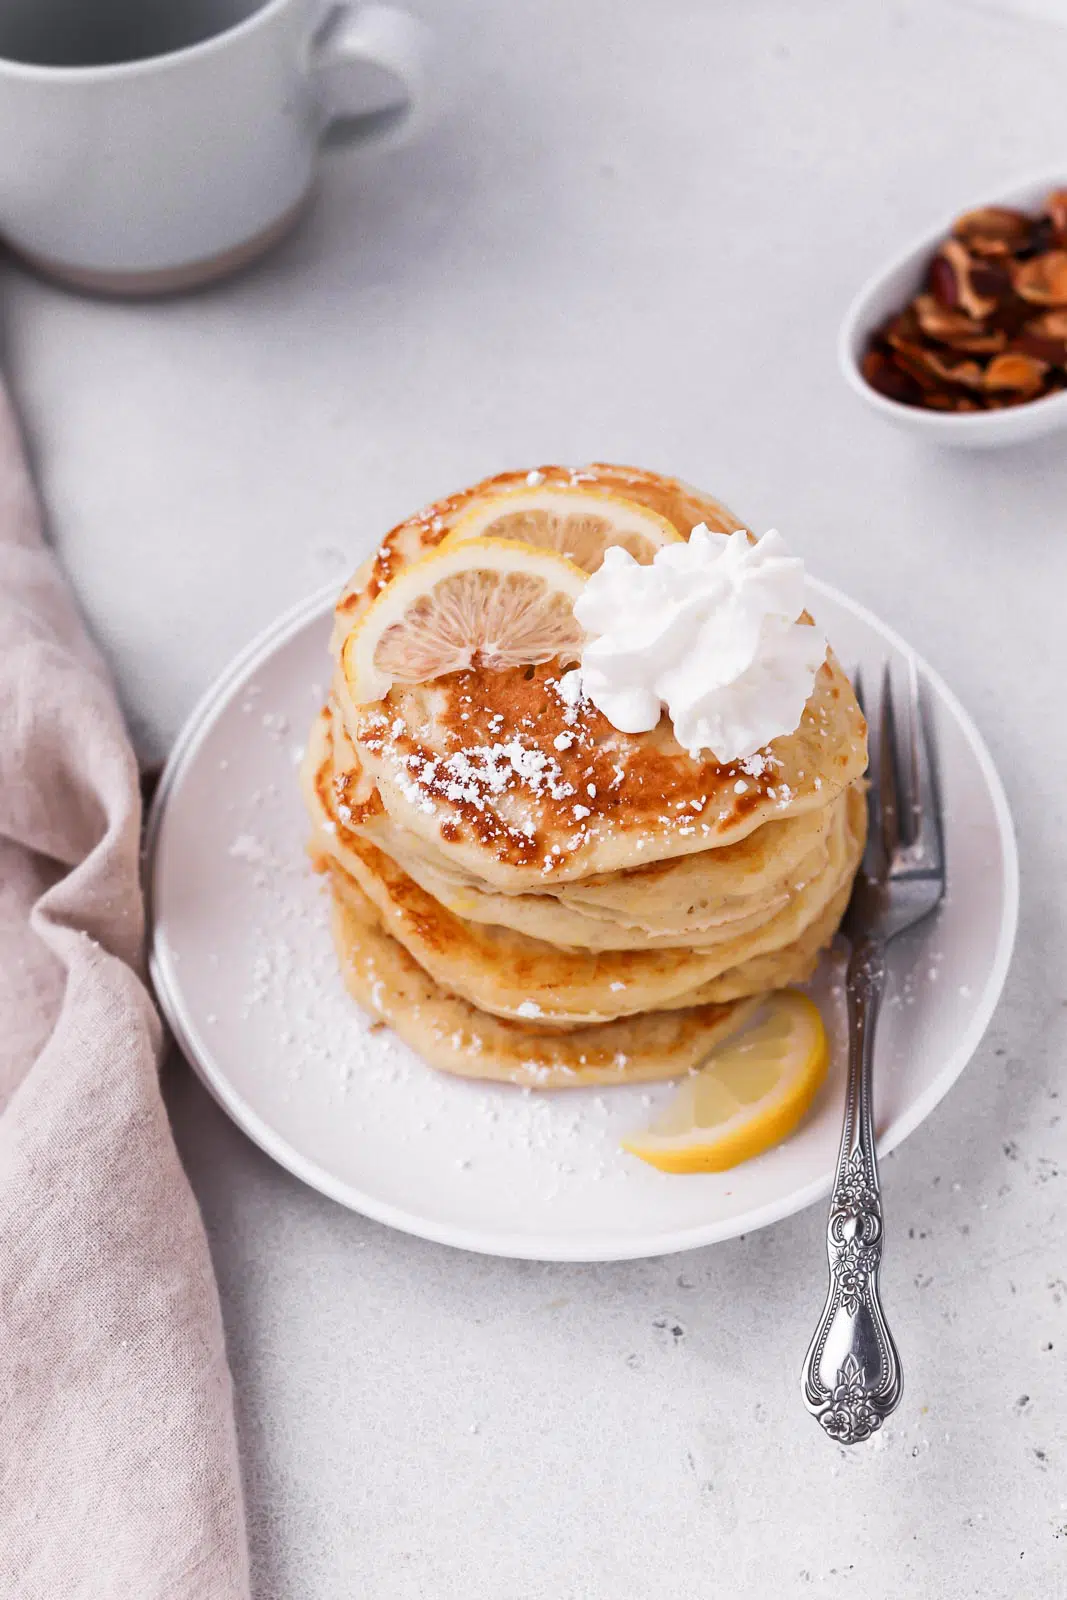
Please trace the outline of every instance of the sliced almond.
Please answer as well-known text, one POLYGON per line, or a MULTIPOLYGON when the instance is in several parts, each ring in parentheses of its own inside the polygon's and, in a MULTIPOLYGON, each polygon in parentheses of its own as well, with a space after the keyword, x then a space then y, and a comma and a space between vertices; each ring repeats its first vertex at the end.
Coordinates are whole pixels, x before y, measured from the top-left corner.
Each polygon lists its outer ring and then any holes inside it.
POLYGON ((1062 188, 1052 192, 1048 197, 1045 204, 1045 210, 1052 227, 1057 243, 1067 247, 1067 189, 1062 188))
POLYGON ((970 353, 994 353, 1004 349, 1007 337, 1002 330, 985 328, 963 312, 948 309, 932 294, 923 294, 915 298, 914 305, 919 324, 924 335, 939 342, 970 353))
POLYGON ((1041 391, 1048 368, 1047 363, 1032 356, 1021 353, 1005 353, 995 357, 990 363, 984 374, 984 386, 989 390, 1009 391, 1025 398, 1032 398, 1041 391))
POLYGON ((958 218, 953 228, 953 234, 974 255, 994 257, 1009 255, 1024 247, 1029 239, 1032 223, 1030 217, 1015 209, 998 206, 988 206, 967 213, 958 218))
POLYGON ((978 292, 974 284, 974 270, 976 266, 968 252, 958 240, 949 238, 943 243, 938 255, 951 271, 954 281, 953 298, 945 299, 935 286, 933 292, 949 306, 958 306, 974 319, 980 320, 988 316, 996 309, 997 299, 994 294, 978 292))
POLYGON ((1014 286, 1017 294, 1032 304, 1055 306, 1067 306, 1067 250, 1052 250, 1017 265, 1014 274, 1014 286))

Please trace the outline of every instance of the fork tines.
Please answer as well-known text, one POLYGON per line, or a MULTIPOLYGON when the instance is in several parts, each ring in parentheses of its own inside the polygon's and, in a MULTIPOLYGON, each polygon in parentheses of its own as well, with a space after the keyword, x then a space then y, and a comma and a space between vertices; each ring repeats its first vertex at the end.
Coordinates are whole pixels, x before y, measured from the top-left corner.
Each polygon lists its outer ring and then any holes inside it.
POLYGON ((941 814, 930 737, 919 689, 918 676, 914 661, 909 661, 907 694, 900 714, 891 664, 886 660, 882 669, 877 714, 872 718, 866 704, 860 671, 855 673, 854 688, 861 707, 870 724, 871 781, 868 801, 871 843, 879 848, 881 872, 892 879, 902 875, 941 875, 943 868, 941 814))

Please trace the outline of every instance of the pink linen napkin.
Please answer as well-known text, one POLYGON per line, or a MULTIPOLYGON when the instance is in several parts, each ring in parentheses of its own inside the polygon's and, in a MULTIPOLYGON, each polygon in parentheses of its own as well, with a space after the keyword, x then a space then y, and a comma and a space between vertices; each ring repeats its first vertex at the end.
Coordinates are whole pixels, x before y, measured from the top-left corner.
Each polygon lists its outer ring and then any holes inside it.
POLYGON ((249 1581, 231 1390, 218 1299, 201 1218, 175 1150, 157 1080, 162 1031, 140 974, 144 916, 138 873, 140 811, 136 765, 111 684, 40 533, 38 514, 9 406, 0 395, 0 1430, 0 1594, 8 1600, 245 1600, 249 1581))

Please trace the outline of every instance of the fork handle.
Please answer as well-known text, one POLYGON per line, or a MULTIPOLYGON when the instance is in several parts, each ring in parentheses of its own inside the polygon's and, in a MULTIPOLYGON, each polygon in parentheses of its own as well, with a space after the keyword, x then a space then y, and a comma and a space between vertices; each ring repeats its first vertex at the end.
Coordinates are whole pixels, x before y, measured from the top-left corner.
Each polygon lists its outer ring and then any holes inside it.
POLYGON ((882 1205, 875 1144, 872 1098, 872 1069, 875 1027, 885 979, 884 944, 861 938, 853 944, 846 977, 848 1013, 848 1074, 843 1128, 826 1232, 829 1279, 827 1299, 806 1356, 803 1375, 803 1401, 831 1438, 848 1445, 867 1439, 896 1407, 903 1391, 900 1361, 880 1303, 879 1280, 883 1234, 882 1205))

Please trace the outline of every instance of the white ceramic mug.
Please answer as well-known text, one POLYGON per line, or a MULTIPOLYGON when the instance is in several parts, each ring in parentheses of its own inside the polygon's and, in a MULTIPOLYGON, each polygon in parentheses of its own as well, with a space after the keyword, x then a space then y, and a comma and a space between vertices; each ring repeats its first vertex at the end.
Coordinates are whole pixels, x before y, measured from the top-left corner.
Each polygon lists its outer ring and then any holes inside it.
POLYGON ((296 217, 311 186, 321 141, 390 142, 409 136, 425 112, 427 28, 406 13, 381 5, 324 4, 322 0, 0 0, 0 234, 20 254, 52 276, 93 290, 136 293, 166 292, 206 282, 242 265, 271 245, 296 217))

